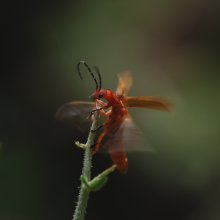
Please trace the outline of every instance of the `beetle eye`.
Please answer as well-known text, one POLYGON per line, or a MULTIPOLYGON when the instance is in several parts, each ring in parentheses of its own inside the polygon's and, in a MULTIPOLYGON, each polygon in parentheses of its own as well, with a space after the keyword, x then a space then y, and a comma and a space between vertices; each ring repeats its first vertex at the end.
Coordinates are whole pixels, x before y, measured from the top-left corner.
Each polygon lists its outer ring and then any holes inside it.
POLYGON ((103 98, 103 95, 101 94, 100 93, 99 98, 103 98))

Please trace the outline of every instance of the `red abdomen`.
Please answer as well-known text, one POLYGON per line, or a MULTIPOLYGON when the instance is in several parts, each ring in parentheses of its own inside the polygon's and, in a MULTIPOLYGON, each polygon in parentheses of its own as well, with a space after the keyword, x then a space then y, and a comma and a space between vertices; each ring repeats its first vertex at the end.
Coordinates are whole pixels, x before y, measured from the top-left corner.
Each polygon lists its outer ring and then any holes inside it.
POLYGON ((125 152, 109 152, 112 160, 114 164, 116 164, 118 170, 123 173, 126 173, 128 168, 128 160, 126 155, 125 152))

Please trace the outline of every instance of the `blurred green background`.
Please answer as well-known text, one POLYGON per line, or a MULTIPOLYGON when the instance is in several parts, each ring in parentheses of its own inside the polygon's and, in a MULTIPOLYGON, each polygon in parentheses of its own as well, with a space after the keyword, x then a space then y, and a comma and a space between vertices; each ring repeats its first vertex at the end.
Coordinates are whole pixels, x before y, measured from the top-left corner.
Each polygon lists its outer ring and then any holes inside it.
MULTIPOLYGON (((220 25, 219 2, 210 0, 170 1, 103 1, 99 0, 89 1, 48 1, 33 0, 29 1, 4 1, 1 5, 1 36, 2 52, 0 127, 0 220, 7 220, 71 220, 77 197, 82 160, 82 152, 73 145, 74 140, 85 137, 56 123, 54 119, 54 114, 59 106, 68 101, 86 100, 95 88, 90 76, 85 76, 82 82, 77 75, 76 64, 80 59, 99 66, 103 80, 103 87, 113 89, 117 86, 116 74, 127 69, 133 73, 134 83, 129 95, 142 96, 147 95, 164 97, 172 101, 175 107, 172 113, 137 109, 130 111, 136 123, 143 131, 146 138, 154 146, 156 153, 137 152, 128 154, 129 160, 129 170, 125 176, 115 172, 106 186, 99 192, 91 195, 87 212, 87 219, 138 219, 158 220, 162 219, 207 220, 220 220, 220 137, 220 125, 219 121, 220 99, 219 53, 220 25)), ((93 174, 97 174, 112 163, 107 155, 98 154, 94 158, 93 174)))

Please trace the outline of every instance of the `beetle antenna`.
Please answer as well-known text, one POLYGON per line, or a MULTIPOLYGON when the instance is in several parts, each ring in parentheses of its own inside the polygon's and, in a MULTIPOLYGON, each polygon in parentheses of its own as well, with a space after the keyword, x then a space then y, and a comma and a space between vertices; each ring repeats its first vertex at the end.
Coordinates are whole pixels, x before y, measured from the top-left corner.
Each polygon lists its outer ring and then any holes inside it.
POLYGON ((93 67, 97 74, 99 79, 99 91, 102 87, 102 80, 99 68, 97 66, 93 66, 93 67))
MULTIPOLYGON (((78 65, 77 66, 77 70, 79 75, 82 81, 82 78, 83 80, 82 75, 80 71, 80 65, 83 64, 84 64, 84 65, 87 69, 89 73, 90 73, 93 78, 93 79, 95 82, 96 86, 96 90, 100 88, 98 84, 97 80, 94 75, 91 69, 88 64, 84 61, 79 61, 78 65)), ((98 75, 99 76, 99 81, 100 80, 100 76, 99 75, 100 73, 98 75)))

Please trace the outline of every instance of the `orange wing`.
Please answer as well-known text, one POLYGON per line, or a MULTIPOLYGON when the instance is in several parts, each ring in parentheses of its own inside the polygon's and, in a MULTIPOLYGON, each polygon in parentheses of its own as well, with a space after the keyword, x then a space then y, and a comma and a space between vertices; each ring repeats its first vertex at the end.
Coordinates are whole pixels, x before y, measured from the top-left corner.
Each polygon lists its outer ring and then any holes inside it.
POLYGON ((127 96, 123 97, 122 101, 125 105, 127 107, 132 107, 141 108, 152 109, 166 111, 170 111, 171 109, 171 104, 169 102, 159 98, 153 97, 130 97, 127 96))
POLYGON ((117 89, 116 90, 116 94, 120 97, 121 97, 128 94, 128 90, 129 91, 132 84, 132 77, 130 72, 124 72, 122 73, 117 75, 118 81, 117 89))
POLYGON ((130 72, 123 72, 125 73, 118 74, 118 84, 117 88, 116 93, 121 99, 123 103, 126 107, 134 107, 139 108, 152 109, 166 111, 170 111, 171 109, 171 103, 170 103, 167 101, 159 98, 153 97, 129 97, 127 96, 128 92, 129 91, 132 84, 132 77, 130 72))

